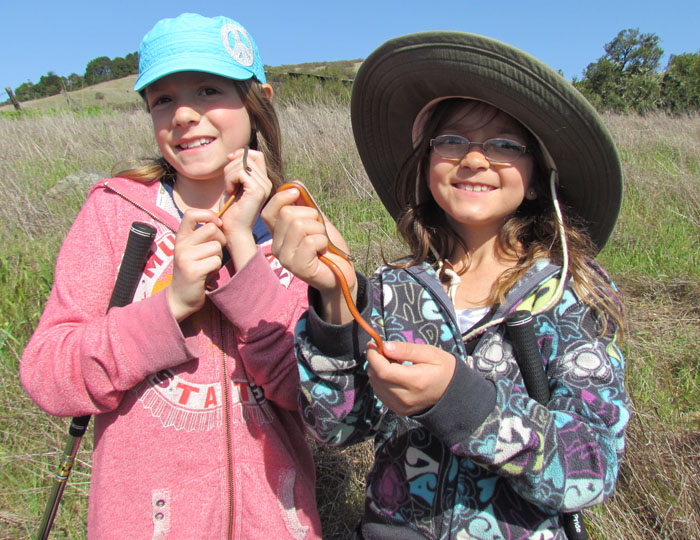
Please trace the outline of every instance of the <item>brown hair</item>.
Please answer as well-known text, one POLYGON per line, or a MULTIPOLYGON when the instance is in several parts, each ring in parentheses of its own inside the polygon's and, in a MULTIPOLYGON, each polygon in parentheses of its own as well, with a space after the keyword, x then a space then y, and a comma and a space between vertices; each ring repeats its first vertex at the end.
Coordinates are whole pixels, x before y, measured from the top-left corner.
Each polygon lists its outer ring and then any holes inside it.
MULTIPOLYGON (((232 83, 238 92, 251 119, 251 123, 254 127, 249 145, 250 149, 259 150, 264 154, 268 176, 276 189, 285 182, 285 178, 282 160, 282 151, 281 132, 277 115, 272 103, 265 92, 261 83, 253 79, 242 81, 231 79, 232 83)), ((173 184, 177 173, 170 164, 162 156, 147 160, 147 163, 118 171, 114 175, 142 182, 148 182, 160 180, 173 184)), ((141 90, 141 96, 145 97, 145 90, 141 90)))
MULTIPOLYGON (((409 246, 410 255, 399 262, 388 263, 394 268, 403 268, 428 262, 435 264, 448 258, 459 244, 468 255, 468 246, 447 219, 445 213, 434 200, 429 189, 427 175, 430 159, 430 139, 438 135, 453 118, 457 109, 464 109, 465 103, 472 103, 470 110, 478 109, 488 123, 500 110, 486 103, 458 98, 448 98, 435 105, 425 123, 414 150, 404 163, 397 176, 396 195, 399 206, 406 209, 397 221, 397 230, 409 246)), ((562 264, 562 247, 554 205, 548 184, 548 170, 539 144, 534 136, 523 126, 535 163, 532 186, 538 194, 534 200, 525 199, 513 215, 509 217, 500 230, 496 246, 500 254, 518 261, 516 265, 502 273, 493 285, 487 300, 488 305, 503 303, 506 295, 536 260, 545 257, 557 264, 562 264)), ((608 332, 608 320, 612 319, 622 331, 623 314, 619 295, 606 276, 592 260, 596 250, 572 208, 564 208, 563 213, 569 260, 569 272, 572 276, 574 289, 583 301, 604 315, 600 333, 608 332)), ((467 260, 465 270, 471 263, 467 260)))

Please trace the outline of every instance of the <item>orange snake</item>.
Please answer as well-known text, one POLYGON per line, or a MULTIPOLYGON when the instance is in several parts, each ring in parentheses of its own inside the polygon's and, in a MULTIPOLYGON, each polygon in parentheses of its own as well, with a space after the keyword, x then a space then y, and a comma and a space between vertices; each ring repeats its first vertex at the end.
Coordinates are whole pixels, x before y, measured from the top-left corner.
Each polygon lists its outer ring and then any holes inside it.
MULTIPOLYGON (((224 213, 234 201, 237 197, 238 191, 240 191, 240 186, 236 186, 235 190, 230 195, 226 202, 216 215, 220 218, 224 213)), ((244 147, 244 151, 242 159, 242 167, 249 173, 253 171, 248 165, 247 159, 249 148, 247 145, 244 147)))
MULTIPOLYGON (((378 352, 383 355, 382 339, 369 323, 364 320, 355 305, 345 277, 342 271, 334 262, 323 255, 318 255, 320 261, 324 263, 334 274, 340 286, 347 305, 353 317, 359 326, 365 330, 376 343, 378 352)), ((325 230, 326 226, 322 212, 309 193, 305 186, 295 182, 291 182, 281 185, 277 190, 278 192, 294 188, 298 189, 301 195, 301 200, 297 202, 303 202, 305 206, 316 209, 319 214, 318 221, 322 223, 325 230)), ((334 245, 330 239, 326 230, 326 235, 328 239, 328 251, 337 255, 349 262, 352 262, 351 257, 341 249, 334 245)))
MULTIPOLYGON (((336 277, 349 310, 353 317, 360 327, 364 329, 376 343, 378 352, 382 354, 383 346, 383 341, 376 331, 362 317, 356 307, 351 294, 345 277, 341 270, 333 261, 322 255, 318 255, 319 259, 332 271, 336 277)), ((352 262, 351 257, 332 243, 328 235, 324 218, 320 209, 311 196, 306 188, 302 184, 294 182, 289 182, 284 184, 277 189, 278 192, 295 188, 299 190, 301 196, 301 200, 305 206, 312 208, 318 211, 319 215, 318 221, 322 223, 328 239, 328 251, 337 255, 349 262, 352 262)), ((220 218, 237 197, 235 191, 228 199, 222 208, 217 213, 220 218)), ((242 161, 243 168, 250 173, 251 171, 247 164, 248 146, 245 146, 242 161)))

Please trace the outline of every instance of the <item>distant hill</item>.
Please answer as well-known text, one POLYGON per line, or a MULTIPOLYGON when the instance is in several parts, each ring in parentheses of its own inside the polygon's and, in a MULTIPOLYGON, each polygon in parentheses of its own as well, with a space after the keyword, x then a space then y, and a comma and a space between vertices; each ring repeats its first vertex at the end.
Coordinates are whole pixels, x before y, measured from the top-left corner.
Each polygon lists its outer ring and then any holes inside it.
MULTIPOLYGON (((104 108, 127 109, 141 106, 141 97, 132 89, 137 75, 130 75, 123 78, 104 82, 64 94, 60 94, 35 100, 20 102, 22 109, 31 110, 46 110, 50 109, 99 107, 104 108)), ((312 80, 338 80, 350 85, 362 61, 362 59, 342 61, 305 63, 294 65, 272 66, 265 66, 269 81, 277 91, 283 89, 278 86, 283 86, 292 74, 298 76, 308 75, 312 80)), ((13 104, 9 103, 0 106, 0 111, 14 111, 13 104)))
MULTIPOLYGON (((137 75, 131 75, 121 79, 117 79, 86 87, 80 90, 69 92, 67 97, 64 93, 35 100, 20 102, 21 109, 36 110, 59 109, 73 107, 83 108, 95 106, 100 107, 128 108, 138 106, 141 100, 140 96, 132 90, 137 75)), ((0 106, 0 111, 11 111, 15 109, 11 103, 0 106)))
POLYGON ((271 75, 285 73, 313 74, 329 76, 336 76, 340 78, 353 79, 363 59, 357 59, 355 60, 348 60, 329 62, 319 62, 305 63, 293 65, 269 66, 265 66, 266 74, 271 75))

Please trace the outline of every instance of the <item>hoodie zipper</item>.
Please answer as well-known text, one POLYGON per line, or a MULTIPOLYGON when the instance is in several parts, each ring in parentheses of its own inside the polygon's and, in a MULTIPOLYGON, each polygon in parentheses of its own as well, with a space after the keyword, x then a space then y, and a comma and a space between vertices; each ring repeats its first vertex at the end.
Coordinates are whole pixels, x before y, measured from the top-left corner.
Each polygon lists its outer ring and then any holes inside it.
POLYGON ((234 495, 233 490, 233 467, 232 444, 231 421, 230 411, 231 405, 230 385, 229 384, 227 356, 225 350, 225 336, 223 318, 219 311, 219 322, 221 342, 222 357, 223 377, 222 383, 223 393, 224 421, 225 425, 226 443, 228 503, 228 511, 227 538, 232 540, 233 536, 234 495))
MULTIPOLYGON (((233 485, 233 466, 232 443, 231 416, 231 402, 230 387, 228 379, 228 364, 225 349, 225 336, 223 318, 219 311, 219 323, 221 342, 223 375, 222 380, 224 420, 226 434, 227 480, 228 502, 227 539, 233 539, 234 494, 233 485)), ((144 212, 153 219, 162 224, 171 231, 175 233, 176 231, 168 224, 142 205, 116 189, 109 184, 109 182, 103 182, 105 187, 144 212)))

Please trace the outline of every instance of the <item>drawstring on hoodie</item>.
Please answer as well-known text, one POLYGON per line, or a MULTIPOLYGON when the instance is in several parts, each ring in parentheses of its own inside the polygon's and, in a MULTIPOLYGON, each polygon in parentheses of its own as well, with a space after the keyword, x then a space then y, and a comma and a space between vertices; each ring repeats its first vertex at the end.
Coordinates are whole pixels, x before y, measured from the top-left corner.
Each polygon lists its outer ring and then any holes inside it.
POLYGON ((437 262, 437 272, 440 282, 447 285, 447 294, 454 305, 456 302, 456 292, 461 282, 461 278, 454 270, 451 264, 446 260, 437 262))

